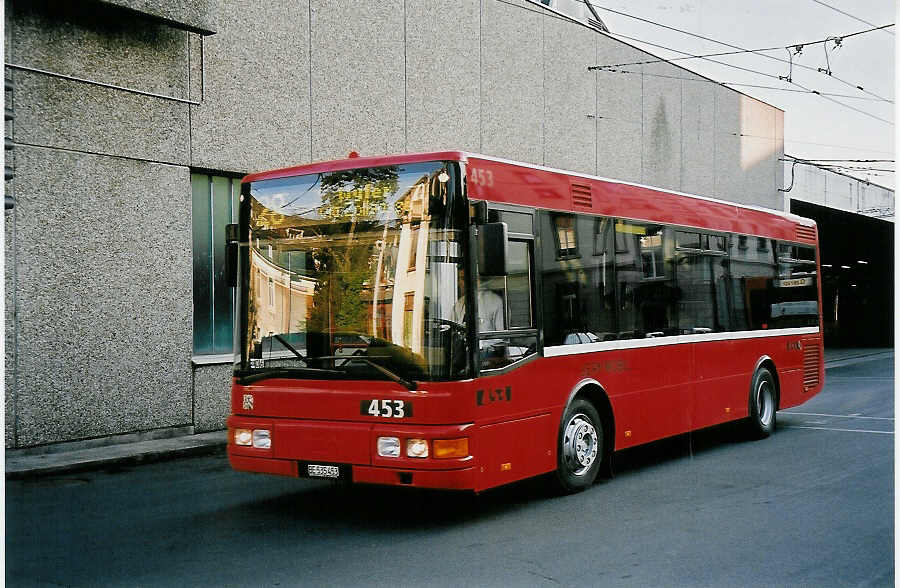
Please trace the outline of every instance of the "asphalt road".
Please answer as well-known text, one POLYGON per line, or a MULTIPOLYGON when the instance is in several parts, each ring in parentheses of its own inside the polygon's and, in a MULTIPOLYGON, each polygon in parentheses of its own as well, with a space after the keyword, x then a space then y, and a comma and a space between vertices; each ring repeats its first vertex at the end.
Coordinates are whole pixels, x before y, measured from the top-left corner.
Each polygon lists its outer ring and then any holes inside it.
POLYGON ((807 404, 778 414, 778 431, 767 440, 747 442, 731 424, 618 454, 613 478, 571 497, 548 496, 541 481, 531 481, 480 495, 361 487, 339 488, 324 482, 232 473, 223 456, 184 459, 117 470, 6 483, 6 579, 9 586, 369 586, 892 586, 894 581, 893 359, 882 359, 828 370, 826 390, 807 404))

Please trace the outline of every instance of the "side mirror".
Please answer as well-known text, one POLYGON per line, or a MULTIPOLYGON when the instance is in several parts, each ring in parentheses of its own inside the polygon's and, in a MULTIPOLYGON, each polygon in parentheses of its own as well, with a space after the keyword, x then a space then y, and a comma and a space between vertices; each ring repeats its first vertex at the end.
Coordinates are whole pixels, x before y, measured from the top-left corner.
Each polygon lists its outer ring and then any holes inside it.
POLYGON ((237 287, 237 266, 239 245, 239 232, 237 224, 228 224, 225 228, 226 255, 225 258, 225 274, 226 284, 231 287, 237 287))
POLYGON ((506 262, 508 254, 508 231, 507 224, 502 222, 485 223, 477 227, 478 233, 477 237, 478 245, 478 262, 479 274, 485 276, 507 276, 506 262))

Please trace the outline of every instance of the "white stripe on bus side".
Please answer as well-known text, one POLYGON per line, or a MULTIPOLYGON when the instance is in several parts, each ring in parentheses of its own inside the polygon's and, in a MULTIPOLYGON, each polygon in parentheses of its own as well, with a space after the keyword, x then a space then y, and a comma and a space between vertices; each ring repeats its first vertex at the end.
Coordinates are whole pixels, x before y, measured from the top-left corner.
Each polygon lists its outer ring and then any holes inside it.
POLYGON ((615 350, 633 349, 706 342, 802 335, 819 334, 819 327, 805 327, 799 328, 728 332, 669 336, 639 339, 629 339, 582 344, 562 345, 549 346, 544 348, 544 357, 552 357, 615 350))

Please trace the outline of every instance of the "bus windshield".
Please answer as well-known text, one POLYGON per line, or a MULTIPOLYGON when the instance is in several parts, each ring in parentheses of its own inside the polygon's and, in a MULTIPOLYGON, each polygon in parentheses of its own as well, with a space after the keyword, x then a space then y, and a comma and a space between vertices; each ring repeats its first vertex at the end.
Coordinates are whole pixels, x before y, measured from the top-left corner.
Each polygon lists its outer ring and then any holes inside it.
POLYGON ((442 380, 463 377, 469 372, 465 327, 454 321, 454 306, 463 294, 466 210, 459 193, 458 166, 448 162, 431 162, 339 171, 251 182, 242 199, 242 219, 249 219, 249 240, 242 249, 241 309, 241 353, 237 370, 245 376, 279 373, 293 377, 343 379, 391 379, 409 384, 416 380, 442 380))

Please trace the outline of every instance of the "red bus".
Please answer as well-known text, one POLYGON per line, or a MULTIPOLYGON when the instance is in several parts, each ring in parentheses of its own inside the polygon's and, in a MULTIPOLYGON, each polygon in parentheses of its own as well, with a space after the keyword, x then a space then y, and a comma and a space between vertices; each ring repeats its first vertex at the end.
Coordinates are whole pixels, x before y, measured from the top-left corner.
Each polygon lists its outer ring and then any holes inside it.
POLYGON ((379 484, 479 491, 544 473, 564 491, 583 490, 606 467, 614 451, 734 420, 743 420, 755 437, 767 437, 775 427, 776 411, 803 403, 822 389, 824 377, 817 228, 813 221, 784 213, 485 156, 453 151, 329 161, 250 175, 243 180, 239 224, 228 228, 234 283, 239 289, 228 454, 234 470, 379 484))

